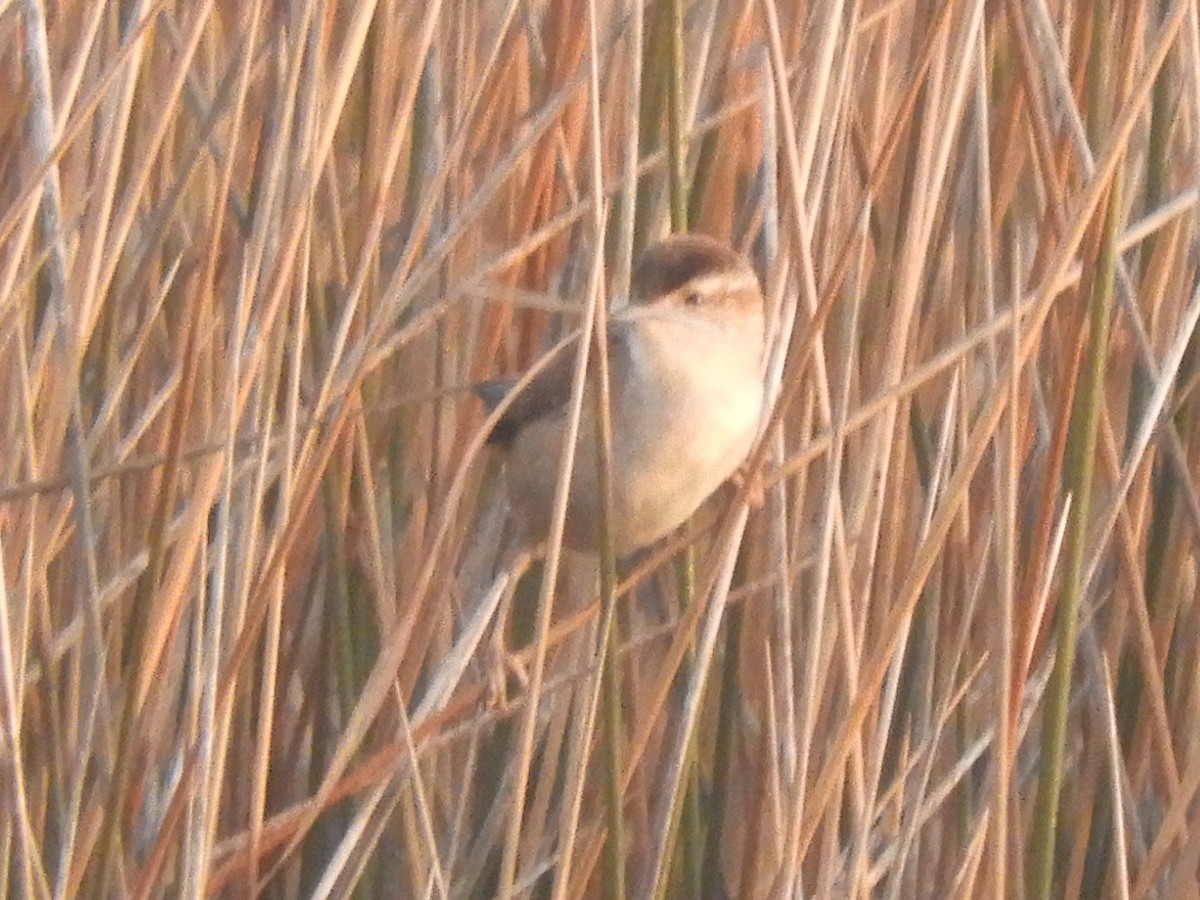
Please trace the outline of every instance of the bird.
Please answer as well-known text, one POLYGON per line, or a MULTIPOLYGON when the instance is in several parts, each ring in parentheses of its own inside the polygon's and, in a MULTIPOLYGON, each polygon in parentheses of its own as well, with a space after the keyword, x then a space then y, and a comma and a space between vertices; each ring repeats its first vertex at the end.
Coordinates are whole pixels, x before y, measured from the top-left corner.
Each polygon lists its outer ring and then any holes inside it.
MULTIPOLYGON (((682 525, 721 485, 735 476, 751 451, 760 428, 766 387, 766 306, 759 279, 747 258, 720 240, 697 234, 676 234, 649 245, 633 268, 628 303, 610 313, 607 322, 611 436, 611 537, 618 559, 650 546, 682 525)), ((515 396, 486 439, 504 454, 506 488, 510 505, 531 541, 548 536, 562 454, 569 420, 575 340, 515 396)), ((572 551, 597 555, 602 498, 593 399, 597 387, 594 367, 588 366, 563 538, 564 545, 572 551)), ((490 412, 513 391, 516 378, 499 378, 477 385, 476 391, 490 412)))

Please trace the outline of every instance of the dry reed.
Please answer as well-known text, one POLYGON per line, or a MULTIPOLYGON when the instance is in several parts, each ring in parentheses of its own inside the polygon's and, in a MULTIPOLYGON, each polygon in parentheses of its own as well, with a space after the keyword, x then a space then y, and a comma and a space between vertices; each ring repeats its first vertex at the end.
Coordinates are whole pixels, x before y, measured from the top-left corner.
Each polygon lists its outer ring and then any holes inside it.
POLYGON ((1199 538, 1196 201, 1200 196, 1200 13, 1194 0, 944 2, 723 0, 266 3, 0 1, 0 884, 8 896, 1200 897, 1200 604, 1195 603, 1199 538), (537 566, 517 555, 472 382, 532 366, 567 327, 604 323, 603 298, 624 291, 634 255, 651 238, 686 227, 730 240, 753 256, 773 306, 775 404, 753 459, 766 492, 725 489, 678 535, 597 580, 589 563, 552 550, 537 566), (487 706, 480 640, 505 598, 531 679, 504 709, 487 706))

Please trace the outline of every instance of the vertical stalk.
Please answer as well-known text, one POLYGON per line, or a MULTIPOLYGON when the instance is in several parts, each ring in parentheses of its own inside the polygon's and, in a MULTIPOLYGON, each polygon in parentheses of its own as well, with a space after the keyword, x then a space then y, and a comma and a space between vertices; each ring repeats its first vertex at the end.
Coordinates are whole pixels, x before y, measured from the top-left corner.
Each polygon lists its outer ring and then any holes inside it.
MULTIPOLYGON (((668 125, 667 143, 669 200, 672 233, 686 233, 689 229, 689 193, 687 181, 686 111, 684 89, 686 81, 684 46, 684 13, 682 0, 669 0, 668 36, 671 63, 667 73, 668 125)), ((686 749, 684 780, 687 785, 681 806, 673 812, 671 845, 675 843, 677 830, 683 825, 682 839, 677 849, 682 868, 679 875, 683 895, 698 895, 703 875, 704 857, 704 839, 700 808, 700 788, 698 762, 699 746, 694 733, 686 749)), ((679 560, 677 573, 681 602, 685 608, 695 603, 696 560, 694 546, 687 546, 679 560)), ((664 889, 670 882, 669 877, 659 886, 664 889)))
MULTIPOLYGON (((1123 174, 1119 167, 1114 176, 1090 288, 1089 323, 1090 333, 1086 369, 1079 394, 1075 398, 1064 476, 1064 489, 1072 501, 1067 550, 1067 567, 1057 612, 1057 645, 1053 672, 1047 689, 1042 734, 1041 774, 1036 803, 1029 873, 1030 897, 1049 900, 1053 892, 1057 821, 1062 785, 1070 691, 1085 575, 1088 523, 1100 409, 1104 399, 1104 379, 1113 296, 1119 218, 1122 206, 1123 174)), ((1107 0, 1095 4, 1089 90, 1089 142, 1095 147, 1107 133, 1111 107, 1109 91, 1110 26, 1113 13, 1107 0)))
POLYGON ((687 156, 685 143, 686 113, 684 106, 684 31, 683 0, 670 0, 670 21, 669 36, 671 52, 671 65, 668 72, 668 165, 672 231, 685 232, 688 227, 688 193, 686 179, 687 156))
MULTIPOLYGON (((1179 492, 1178 477, 1174 462, 1159 458, 1154 465, 1150 523, 1147 529, 1143 590, 1151 623, 1159 621, 1165 578, 1171 578, 1168 555, 1179 492)), ((1159 73, 1154 86, 1146 159, 1144 169, 1145 190, 1142 207, 1146 212, 1157 208, 1164 198, 1166 173, 1170 170, 1170 134, 1175 120, 1174 103, 1178 74, 1166 64, 1159 73)), ((1097 794, 1082 883, 1085 896, 1100 893, 1109 864, 1112 841, 1112 796, 1102 789, 1097 794)), ((1115 696, 1118 738, 1128 750, 1142 706, 1143 677, 1133 644, 1127 644, 1119 662, 1115 696)), ((1126 449, 1136 441, 1137 423, 1141 422, 1155 385, 1140 358, 1134 363, 1127 415, 1126 449)), ((1140 252, 1143 276, 1151 269, 1158 244, 1157 234, 1148 236, 1140 252)), ((1196 357, 1187 353, 1178 378, 1180 384, 1189 383, 1196 357)), ((1187 434, 1187 408, 1182 406, 1175 416, 1176 428, 1182 436, 1187 434)), ((1167 3, 1159 2, 1159 13, 1165 16, 1167 3)), ((1174 655, 1167 655, 1168 668, 1174 655)))
MULTIPOLYGON (((596 389, 593 393, 596 422, 596 444, 597 472, 602 501, 599 505, 599 588, 602 620, 599 638, 601 691, 603 696, 605 784, 607 835, 604 847, 603 895, 614 900, 625 900, 627 884, 622 779, 624 742, 619 661, 619 631, 616 625, 616 582, 615 553, 611 525, 612 501, 612 434, 607 347, 607 307, 602 295, 595 303, 594 351, 596 363, 596 389)), ((596 0, 589 0, 589 97, 591 108, 591 146, 594 244, 598 258, 603 256, 605 225, 599 83, 599 57, 596 0)), ((593 277, 592 289, 604 292, 604 281, 593 277)), ((595 264, 602 270, 602 258, 595 264)))

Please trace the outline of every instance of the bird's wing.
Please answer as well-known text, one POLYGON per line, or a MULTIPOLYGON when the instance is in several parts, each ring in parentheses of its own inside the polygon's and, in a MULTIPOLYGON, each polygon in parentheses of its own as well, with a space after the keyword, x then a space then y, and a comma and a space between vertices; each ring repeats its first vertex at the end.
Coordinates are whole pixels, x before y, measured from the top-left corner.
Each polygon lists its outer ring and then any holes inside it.
MULTIPOLYGON (((562 348, 555 358, 530 382, 522 389, 499 420, 486 441, 491 444, 507 447, 526 424, 544 417, 561 414, 570 400, 577 342, 573 341, 562 348)), ((620 391, 629 351, 627 343, 619 329, 609 328, 608 345, 610 364, 610 390, 615 395, 620 391)), ((491 412, 513 389, 518 379, 509 377, 484 381, 474 386, 474 390, 491 412)))
MULTIPOLYGON (((521 390, 498 421, 487 439, 488 443, 507 447, 526 424, 543 417, 557 413, 569 401, 574 361, 573 353, 560 352, 555 359, 521 390)), ((499 378, 483 382, 475 386, 475 391, 490 412, 512 391, 518 380, 513 378, 499 378)))

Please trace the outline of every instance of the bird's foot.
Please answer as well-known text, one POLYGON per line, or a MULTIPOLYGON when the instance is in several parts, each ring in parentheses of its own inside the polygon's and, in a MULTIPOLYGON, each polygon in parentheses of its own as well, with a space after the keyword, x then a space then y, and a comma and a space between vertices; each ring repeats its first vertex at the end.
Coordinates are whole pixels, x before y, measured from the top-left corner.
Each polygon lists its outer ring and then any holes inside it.
POLYGON ((483 663, 486 681, 484 702, 487 709, 503 713, 509 709, 509 676, 513 677, 517 684, 517 693, 522 692, 528 687, 529 675, 524 662, 519 654, 509 652, 504 645, 503 638, 498 635, 488 643, 485 650, 483 663))
POLYGON ((741 466, 734 474, 731 479, 732 483, 739 492, 744 492, 747 499, 748 506, 753 510, 762 507, 765 501, 765 495, 766 485, 761 466, 751 468, 749 462, 741 466))

